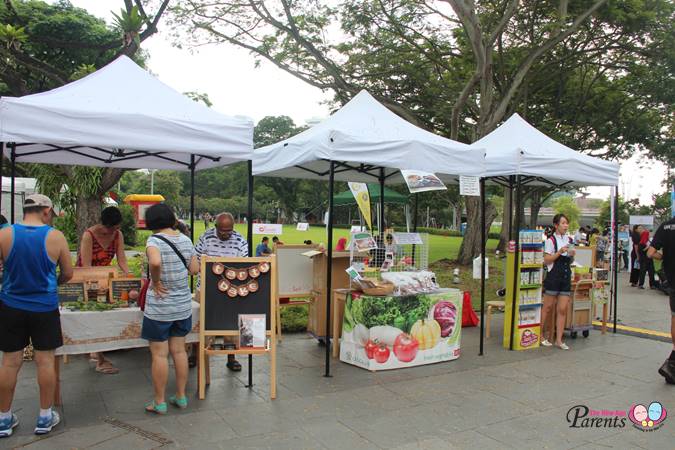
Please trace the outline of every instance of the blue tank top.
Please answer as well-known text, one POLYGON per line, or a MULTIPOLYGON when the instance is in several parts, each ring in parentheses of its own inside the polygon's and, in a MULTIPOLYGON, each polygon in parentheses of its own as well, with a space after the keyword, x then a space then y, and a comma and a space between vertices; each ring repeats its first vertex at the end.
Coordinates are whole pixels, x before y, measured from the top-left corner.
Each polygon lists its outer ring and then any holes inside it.
POLYGON ((4 273, 0 298, 7 306, 18 309, 36 312, 45 312, 52 311, 58 308, 56 265, 50 258, 46 249, 46 237, 53 228, 47 225, 41 226, 29 226, 15 223, 12 227, 13 241, 9 253, 4 262, 4 273))

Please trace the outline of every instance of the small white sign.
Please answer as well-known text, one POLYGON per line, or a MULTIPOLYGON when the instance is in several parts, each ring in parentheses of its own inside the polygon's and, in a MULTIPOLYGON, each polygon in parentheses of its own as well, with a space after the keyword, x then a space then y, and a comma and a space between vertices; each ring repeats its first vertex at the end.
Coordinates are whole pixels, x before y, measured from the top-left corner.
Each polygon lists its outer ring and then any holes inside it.
POLYGON ((272 224, 255 223, 253 226, 253 234, 262 235, 270 234, 271 235, 281 235, 283 231, 283 227, 282 224, 272 224))
POLYGON ((460 175, 459 179, 460 189, 460 195, 465 196, 480 196, 480 188, 479 177, 475 176, 466 176, 460 175))
POLYGON ((361 226, 353 225, 352 224, 350 232, 353 233, 355 233, 367 231, 367 229, 365 226, 361 226))
POLYGON ((422 239, 419 233, 410 233, 394 232, 393 235, 394 242, 399 245, 413 245, 411 244, 423 245, 422 239))
POLYGON ((631 225, 646 225, 653 226, 654 222, 654 216, 652 215, 631 215, 629 221, 631 225))
POLYGON ((298 231, 308 231, 309 227, 309 224, 307 223, 298 223, 296 229, 298 231))

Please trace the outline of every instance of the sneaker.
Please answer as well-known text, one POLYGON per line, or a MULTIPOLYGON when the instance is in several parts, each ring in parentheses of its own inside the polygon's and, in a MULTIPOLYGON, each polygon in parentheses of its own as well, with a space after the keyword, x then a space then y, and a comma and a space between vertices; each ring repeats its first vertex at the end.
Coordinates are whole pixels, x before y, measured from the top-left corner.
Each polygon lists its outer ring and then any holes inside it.
POLYGON ((564 343, 562 343, 559 345, 556 344, 556 347, 560 348, 562 350, 567 350, 571 349, 564 343))
POLYGON ((663 376, 668 384, 675 384, 675 361, 670 361, 672 360, 667 359, 663 364, 659 370, 658 369, 659 374, 663 376))
POLYGON ((10 419, 0 420, 0 438, 12 436, 13 430, 19 423, 17 416, 13 413, 10 419))
POLYGON ((45 417, 39 416, 38 418, 36 427, 34 431, 35 435, 41 435, 49 433, 54 427, 60 423, 60 417, 57 412, 52 410, 52 414, 51 417, 45 417))
POLYGON ((543 339, 541 342, 541 345, 545 347, 551 347, 553 344, 548 341, 547 339, 543 339))

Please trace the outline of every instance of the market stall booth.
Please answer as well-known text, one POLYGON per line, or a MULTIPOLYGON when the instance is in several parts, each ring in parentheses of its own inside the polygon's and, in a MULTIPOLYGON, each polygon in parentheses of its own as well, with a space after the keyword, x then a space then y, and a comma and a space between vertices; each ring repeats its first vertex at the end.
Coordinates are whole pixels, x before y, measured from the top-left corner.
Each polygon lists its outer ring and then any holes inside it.
MULTIPOLYGON (((614 186, 612 209, 612 235, 617 236, 617 188, 619 177, 619 164, 582 154, 552 139, 533 127, 517 114, 513 115, 496 129, 473 144, 477 148, 485 149, 485 176, 481 183, 489 182, 501 185, 512 192, 509 209, 513 210, 513 200, 515 196, 515 210, 520 212, 522 204, 522 187, 527 186, 546 186, 562 188, 584 186, 614 186)), ((518 349, 535 348, 540 341, 540 329, 541 305, 540 296, 543 277, 539 255, 543 258, 541 231, 534 235, 532 230, 521 229, 520 214, 508 214, 514 221, 508 223, 510 240, 507 258, 507 282, 504 344, 511 350, 518 349)), ((611 293, 613 303, 614 331, 616 331, 617 291, 617 239, 613 239, 611 293)), ((604 294, 605 285, 598 285, 597 299, 608 299, 604 294)), ((484 309, 485 297, 481 289, 481 314, 484 309)), ((481 210, 485 209, 485 197, 483 193, 481 200, 481 210)), ((481 320, 481 353, 483 346, 483 326, 481 320)), ((483 231, 482 248, 485 255, 485 235, 483 231)), ((484 276, 481 282, 484 287, 484 276)))
MULTIPOLYGON (((175 91, 141 68, 127 56, 121 56, 106 66, 81 79, 47 92, 16 98, 3 96, 0 100, 0 139, 3 155, 11 161, 11 198, 16 191, 16 162, 68 165, 80 165, 126 169, 167 169, 191 171, 191 230, 194 230, 194 175, 197 170, 223 166, 240 161, 249 161, 249 173, 251 167, 253 124, 249 118, 225 116, 175 91)), ((121 286, 131 280, 113 278, 109 280, 110 288, 117 283, 118 289, 111 289, 109 295, 97 284, 96 299, 88 297, 92 286, 76 280, 62 289, 69 289, 70 304, 62 307, 66 334, 73 341, 88 341, 87 345, 66 344, 62 352, 83 353, 138 346, 139 324, 142 313, 129 298, 131 288, 121 286), (128 323, 121 336, 109 336, 110 327, 87 328, 87 333, 70 328, 82 326, 81 316, 87 311, 102 315, 92 322, 113 323, 117 316, 125 316, 128 323)), ((15 216, 16 205, 12 201, 11 218, 15 216)), ((252 195, 249 195, 249 213, 252 209, 252 195)))
MULTIPOLYGON (((483 176, 484 151, 439 136, 417 127, 394 114, 365 91, 362 91, 326 120, 299 134, 281 142, 254 151, 253 170, 254 175, 322 180, 328 180, 329 186, 326 259, 327 267, 325 280, 326 304, 325 330, 330 330, 334 287, 332 266, 333 260, 333 233, 334 181, 360 182, 377 182, 380 188, 379 224, 384 224, 384 185, 405 182, 399 170, 406 169, 434 173, 446 183, 458 183, 458 175, 483 176)), ((327 340, 325 359, 325 375, 330 376, 331 342, 327 340)), ((384 226, 378 230, 380 239, 384 238, 384 226)))

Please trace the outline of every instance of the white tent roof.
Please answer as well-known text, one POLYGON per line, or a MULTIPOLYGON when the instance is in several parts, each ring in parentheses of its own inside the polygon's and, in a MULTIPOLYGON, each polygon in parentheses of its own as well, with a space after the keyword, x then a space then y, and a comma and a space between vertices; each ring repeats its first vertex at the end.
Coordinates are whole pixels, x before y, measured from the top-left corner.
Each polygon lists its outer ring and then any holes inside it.
POLYGON ((303 132, 286 140, 254 151, 253 166, 254 175, 312 179, 327 179, 330 160, 337 162, 335 179, 341 181, 376 182, 380 167, 385 167, 386 183, 403 183, 399 169, 417 170, 435 173, 447 182, 455 182, 457 178, 450 175, 483 175, 484 151, 437 135, 415 126, 396 115, 377 101, 367 91, 362 91, 326 120, 303 132))
POLYGON ((473 144, 477 148, 486 149, 486 176, 491 177, 515 175, 523 175, 541 178, 529 184, 545 184, 545 180, 559 185, 572 186, 614 186, 618 184, 619 176, 619 164, 582 154, 550 138, 532 126, 516 113, 499 127, 473 144))
MULTIPOLYGON (((186 170, 194 153, 197 170, 251 159, 252 148, 253 122, 247 118, 225 116, 175 91, 144 70, 126 56, 122 56, 103 68, 81 79, 47 92, 17 98, 6 97, 0 98, 0 142, 16 143, 17 161, 56 164, 107 166, 126 168, 148 168, 186 170)), ((7 145, 4 152, 9 158, 9 150, 7 145)))

